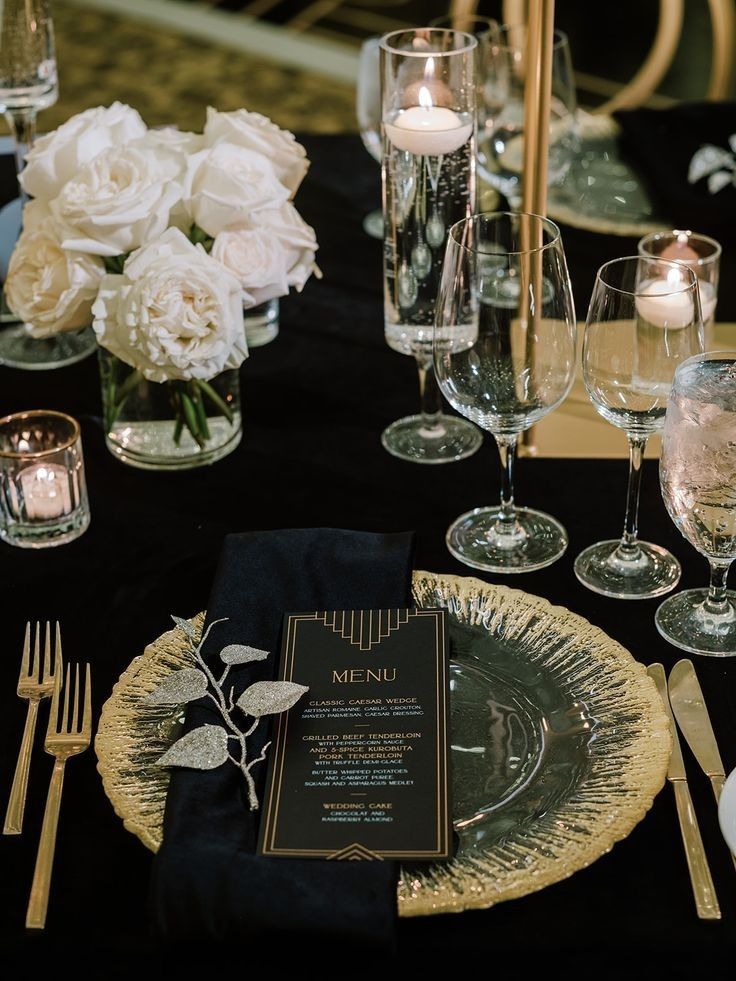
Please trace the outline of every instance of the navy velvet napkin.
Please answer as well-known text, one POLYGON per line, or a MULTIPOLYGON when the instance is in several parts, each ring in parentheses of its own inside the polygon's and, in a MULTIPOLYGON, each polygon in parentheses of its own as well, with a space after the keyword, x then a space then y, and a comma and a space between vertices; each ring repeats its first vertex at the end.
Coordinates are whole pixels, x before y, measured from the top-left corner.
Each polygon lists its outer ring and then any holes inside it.
MULTIPOLYGON (((242 773, 230 763, 209 771, 173 769, 166 803, 163 844, 154 861, 149 905, 156 933, 169 940, 307 938, 341 944, 366 943, 374 950, 394 947, 397 869, 392 862, 350 862, 264 858, 255 854, 260 813, 248 810, 242 773)), ((214 626, 203 654, 220 671, 219 651, 227 644, 241 643, 272 652, 268 660, 248 663, 230 671, 237 693, 254 682, 276 676, 282 619, 285 612, 339 609, 393 608, 410 606, 413 536, 409 534, 382 535, 327 529, 258 532, 227 536, 208 608, 207 622, 227 616, 227 622, 214 626)), ((189 705, 185 728, 219 721, 214 709, 204 700, 189 705)), ((265 716, 249 743, 249 755, 254 759, 269 738, 270 718, 265 716)), ((258 797, 262 800, 267 765, 261 764, 254 768, 258 797)))
POLYGON ((616 112, 615 117, 622 131, 620 140, 622 149, 646 181, 649 191, 659 210, 675 227, 708 234, 722 241, 736 238, 736 187, 732 184, 713 194, 709 193, 707 176, 692 184, 687 181, 691 158, 702 145, 711 144, 729 152, 729 137, 736 133, 736 102, 712 103, 682 103, 666 110, 640 109, 616 112))

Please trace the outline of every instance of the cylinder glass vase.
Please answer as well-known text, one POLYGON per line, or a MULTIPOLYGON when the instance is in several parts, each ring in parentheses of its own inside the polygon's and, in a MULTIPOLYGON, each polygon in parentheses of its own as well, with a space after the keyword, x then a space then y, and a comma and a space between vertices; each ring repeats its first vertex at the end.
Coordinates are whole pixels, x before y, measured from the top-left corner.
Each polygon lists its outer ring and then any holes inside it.
POLYGON ((197 380, 154 382, 148 381, 136 370, 105 350, 100 348, 100 370, 106 443, 112 454, 128 465, 150 470, 184 470, 211 464, 232 452, 240 443, 242 431, 238 369, 227 370, 208 381, 197 380))
POLYGON ((475 38, 456 30, 424 29, 393 32, 381 39, 381 71, 383 155, 382 160, 384 227, 384 304, 385 338, 391 349, 415 357, 419 371, 421 413, 395 421, 382 434, 383 447, 398 458, 421 463, 443 463, 467 457, 479 448, 482 436, 472 423, 443 413, 432 365, 432 351, 436 300, 448 228, 474 212, 476 189, 476 128, 475 38))

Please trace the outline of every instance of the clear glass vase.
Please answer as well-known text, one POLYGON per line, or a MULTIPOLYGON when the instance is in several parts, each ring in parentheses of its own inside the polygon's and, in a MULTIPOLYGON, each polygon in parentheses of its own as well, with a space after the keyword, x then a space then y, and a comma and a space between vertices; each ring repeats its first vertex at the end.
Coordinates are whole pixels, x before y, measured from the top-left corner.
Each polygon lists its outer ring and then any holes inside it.
POLYGON ((208 381, 185 381, 149 382, 136 370, 105 350, 99 350, 105 435, 108 448, 122 462, 138 468, 156 470, 183 470, 211 464, 232 452, 240 443, 242 432, 240 405, 239 376, 237 369, 227 370, 208 381))
POLYGON ((273 298, 255 306, 244 309, 244 320, 246 339, 249 349, 265 345, 276 339, 279 332, 279 298, 273 298))

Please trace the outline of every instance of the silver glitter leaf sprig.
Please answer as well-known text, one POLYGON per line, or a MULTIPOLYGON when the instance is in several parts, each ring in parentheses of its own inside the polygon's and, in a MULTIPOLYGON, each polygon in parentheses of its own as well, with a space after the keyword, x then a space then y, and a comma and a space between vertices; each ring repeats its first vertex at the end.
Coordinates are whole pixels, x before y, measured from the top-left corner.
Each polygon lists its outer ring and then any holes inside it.
POLYGON ((307 687, 287 681, 262 681, 253 684, 241 694, 236 703, 239 708, 248 715, 258 718, 270 714, 279 714, 288 710, 308 691, 307 687))
POLYGON ((708 193, 715 194, 730 184, 736 184, 736 134, 732 134, 729 138, 730 153, 724 148, 711 144, 702 145, 695 153, 690 162, 688 172, 688 183, 693 184, 708 176, 708 193))
POLYGON ((175 742, 157 762, 158 766, 178 766, 203 770, 215 769, 228 760, 228 734, 222 726, 206 724, 191 731, 175 742))
POLYGON ((174 672, 165 678, 163 682, 147 696, 145 700, 147 704, 156 705, 180 705, 199 698, 207 694, 208 682, 206 675, 201 670, 194 668, 186 668, 174 672))
POLYGON ((266 660, 270 652, 243 645, 234 644, 228 645, 220 652, 220 658, 226 664, 240 664, 255 661, 266 660))
POLYGON ((262 716, 287 711, 308 691, 307 687, 289 682, 257 682, 247 688, 235 702, 235 688, 231 684, 226 695, 226 683, 231 666, 267 659, 269 652, 246 645, 229 644, 220 651, 220 658, 226 667, 218 680, 202 656, 202 650, 213 628, 228 618, 211 621, 197 645, 195 630, 189 621, 173 616, 173 620, 186 636, 197 667, 179 670, 167 678, 143 702, 155 705, 183 704, 197 698, 208 697, 214 704, 225 725, 205 725, 192 730, 172 745, 157 762, 161 766, 178 766, 205 770, 214 769, 228 761, 240 768, 246 782, 250 810, 258 810, 259 803, 251 770, 257 764, 265 760, 270 741, 264 745, 259 756, 249 761, 247 740, 257 729, 262 716), (235 707, 255 720, 247 731, 242 730, 233 716, 235 707), (234 742, 238 746, 232 752, 234 742))

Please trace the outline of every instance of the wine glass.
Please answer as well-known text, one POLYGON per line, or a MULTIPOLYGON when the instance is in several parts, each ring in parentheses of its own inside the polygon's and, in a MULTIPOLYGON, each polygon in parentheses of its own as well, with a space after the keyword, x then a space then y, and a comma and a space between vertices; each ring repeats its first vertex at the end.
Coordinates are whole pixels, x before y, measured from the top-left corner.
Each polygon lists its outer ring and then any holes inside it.
POLYGON ((14 140, 17 174, 22 170, 25 154, 33 141, 37 112, 54 104, 58 97, 58 90, 53 28, 48 0, 5 0, 0 6, 0 110, 6 117, 14 140))
MULTIPOLYGON (((507 198, 512 209, 518 208, 521 202, 524 120, 524 91, 526 79, 526 27, 503 25, 498 28, 498 38, 489 44, 485 64, 484 105, 484 126, 478 130, 478 155, 480 175, 507 198)), ((569 41, 562 31, 554 31, 548 177, 549 184, 561 182, 572 163, 576 139, 575 126, 576 96, 569 41)))
POLYGON ((637 540, 638 508, 642 461, 648 437, 663 428, 666 404, 674 372, 680 362, 703 350, 703 332, 697 280, 691 268, 679 262, 635 256, 612 260, 599 268, 588 312, 583 347, 583 372, 585 385, 595 409, 607 421, 627 432, 630 460, 626 514, 622 539, 599 542, 587 548, 576 559, 574 569, 579 580, 591 590, 613 598, 642 599, 661 595, 673 588, 680 578, 680 564, 665 548, 637 540))
POLYGON ((459 517, 447 531, 446 542, 451 553, 468 566, 493 572, 527 572, 549 565, 564 553, 568 540, 564 527, 553 517, 531 509, 515 507, 513 469, 519 435, 560 404, 570 391, 575 373, 576 325, 572 292, 559 229, 553 222, 533 214, 485 213, 455 223, 450 230, 437 303, 434 349, 435 372, 443 393, 453 407, 496 438, 503 470, 500 506, 477 508, 459 517))
MULTIPOLYGON (((356 113, 363 145, 380 166, 382 154, 381 129, 380 58, 380 38, 374 37, 363 42, 360 50, 356 94, 356 113)), ((363 221, 363 230, 373 238, 382 239, 384 234, 383 213, 381 209, 377 209, 367 214, 363 221)))
POLYGON ((659 606, 655 619, 658 630, 670 643, 688 652, 711 655, 736 655, 736 593, 725 588, 728 570, 736 555, 736 351, 707 353, 687 359, 677 368, 666 412, 660 468, 661 489, 667 511, 681 533, 710 563, 710 587, 678 592, 659 606))

